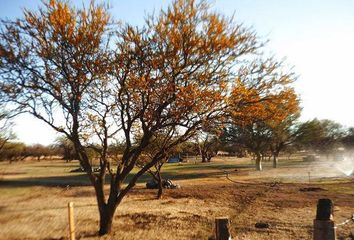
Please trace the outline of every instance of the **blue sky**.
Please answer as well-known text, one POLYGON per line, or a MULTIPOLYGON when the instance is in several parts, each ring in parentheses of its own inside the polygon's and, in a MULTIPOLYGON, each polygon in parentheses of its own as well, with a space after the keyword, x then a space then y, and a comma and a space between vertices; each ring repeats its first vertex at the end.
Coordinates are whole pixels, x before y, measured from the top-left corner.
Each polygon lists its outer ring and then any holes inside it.
MULTIPOLYGON (((269 40, 267 50, 279 58, 286 57, 286 61, 290 66, 294 66, 294 71, 300 76, 294 86, 296 90, 301 96, 303 109, 302 120, 307 120, 315 117, 331 119, 347 126, 354 126, 354 109, 352 105, 354 101, 354 77, 352 71, 354 67, 354 0, 308 0, 304 1, 286 0, 215 0, 210 2, 215 10, 229 16, 234 14, 236 22, 242 22, 247 26, 252 26, 259 36, 269 40)), ((139 25, 142 24, 146 14, 166 7, 172 1, 154 0, 110 0, 109 2, 112 7, 111 12, 115 19, 124 21, 139 25)), ((22 116, 16 122, 15 131, 19 139, 27 143, 37 143, 47 144, 53 141, 56 137, 53 131, 44 124, 27 116, 22 116)), ((34 9, 40 4, 41 0, 1 0, 0 18, 13 18, 21 16, 23 7, 34 9)), ((83 2, 88 3, 89 1, 76 0, 72 3, 79 5, 83 2)))

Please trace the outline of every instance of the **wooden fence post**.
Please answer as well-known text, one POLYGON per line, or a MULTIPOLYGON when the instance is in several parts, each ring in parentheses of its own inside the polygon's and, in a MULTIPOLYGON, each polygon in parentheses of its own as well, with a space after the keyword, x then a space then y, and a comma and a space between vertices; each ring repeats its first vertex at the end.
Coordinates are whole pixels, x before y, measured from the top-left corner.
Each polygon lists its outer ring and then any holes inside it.
POLYGON ((68 210, 69 226, 69 232, 70 240, 75 240, 75 231, 74 214, 74 206, 73 202, 69 202, 68 205, 68 210))
POLYGON ((216 240, 227 240, 231 239, 230 229, 230 225, 229 220, 227 217, 219 217, 215 219, 215 234, 216 240))
POLYGON ((316 218, 314 221, 314 231, 313 240, 336 240, 336 236, 335 225, 333 219, 333 204, 331 200, 329 199, 319 199, 318 202, 317 207, 316 218))

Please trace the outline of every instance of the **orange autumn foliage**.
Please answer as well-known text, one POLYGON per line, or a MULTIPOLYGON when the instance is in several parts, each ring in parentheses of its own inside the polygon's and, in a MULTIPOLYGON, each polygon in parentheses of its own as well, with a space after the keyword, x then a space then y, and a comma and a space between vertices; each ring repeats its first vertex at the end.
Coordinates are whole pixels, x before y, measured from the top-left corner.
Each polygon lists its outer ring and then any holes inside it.
POLYGON ((142 114, 144 123, 149 127, 161 122, 161 118, 170 124, 175 123, 184 124, 192 119, 191 123, 195 121, 206 121, 216 116, 221 116, 226 105, 232 63, 238 58, 249 53, 254 52, 258 43, 254 34, 240 25, 233 24, 231 20, 210 11, 206 2, 178 0, 174 4, 157 16, 151 16, 147 18, 145 28, 141 29, 127 25, 118 35, 123 41, 118 43, 119 52, 115 66, 115 75, 122 90, 121 94, 127 97, 121 98, 125 105, 129 105, 134 111, 130 113, 132 116, 142 114))
POLYGON ((290 74, 281 73, 280 70, 281 64, 277 63, 272 60, 266 60, 265 63, 253 63, 251 72, 257 72, 257 77, 251 77, 248 75, 243 79, 236 79, 229 100, 229 112, 235 125, 246 126, 259 122, 265 122, 275 126, 281 123, 290 115, 298 113, 300 109, 298 96, 290 85, 293 81, 291 72, 290 74))

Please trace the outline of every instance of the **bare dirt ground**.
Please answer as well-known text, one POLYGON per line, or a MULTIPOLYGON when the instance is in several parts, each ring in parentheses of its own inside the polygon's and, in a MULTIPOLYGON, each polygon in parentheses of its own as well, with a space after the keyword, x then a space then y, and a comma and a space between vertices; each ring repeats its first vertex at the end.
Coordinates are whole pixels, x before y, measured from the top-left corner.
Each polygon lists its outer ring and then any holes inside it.
MULTIPOLYGON (((75 207, 76 235, 78 239, 207 239, 213 236, 214 217, 227 216, 231 219, 231 232, 234 239, 312 239, 312 227, 316 209, 316 204, 319 198, 331 198, 335 205, 334 220, 339 223, 351 217, 354 212, 354 178, 332 173, 327 165, 322 162, 310 165, 299 161, 281 162, 279 169, 272 169, 266 163, 266 169, 261 173, 255 172, 249 160, 231 159, 222 158, 207 164, 196 163, 170 164, 165 167, 164 174, 182 186, 182 189, 165 190, 163 200, 155 200, 156 191, 144 189, 145 177, 124 200, 117 210, 114 221, 112 234, 101 238, 97 237, 98 223, 98 213, 93 192, 93 188, 89 186, 85 176, 79 173, 69 173, 70 169, 77 167, 77 163, 68 164, 61 161, 29 162, 12 164, 0 163, 0 239, 68 239, 67 203, 73 200, 75 207), (271 226, 266 229, 255 229, 256 222, 268 222, 271 226), (306 191, 310 187, 315 187, 317 191, 306 191), (229 172, 230 181, 226 177, 224 170, 229 172), (330 178, 323 178, 323 174, 330 176, 330 178), (310 171, 310 184, 308 177, 310 171)), ((337 227, 337 239, 354 239, 354 222, 337 227)))

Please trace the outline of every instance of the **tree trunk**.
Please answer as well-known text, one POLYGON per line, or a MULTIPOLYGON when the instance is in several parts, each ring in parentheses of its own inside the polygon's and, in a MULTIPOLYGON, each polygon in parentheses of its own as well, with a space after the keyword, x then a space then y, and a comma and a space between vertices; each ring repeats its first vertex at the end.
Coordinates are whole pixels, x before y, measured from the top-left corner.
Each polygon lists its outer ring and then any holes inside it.
POLYGON ((210 162, 211 162, 211 158, 213 157, 213 154, 207 154, 207 161, 210 162))
POLYGON ((111 232, 113 219, 114 213, 115 208, 112 209, 107 206, 108 205, 103 205, 101 210, 101 206, 99 206, 100 220, 100 224, 99 235, 102 236, 111 232))
POLYGON ((157 171, 158 183, 158 188, 157 199, 161 199, 162 197, 163 191, 162 180, 161 176, 160 171, 157 171))
POLYGON ((100 222, 99 223, 99 235, 102 236, 111 232, 113 218, 117 205, 118 205, 117 198, 118 190, 117 192, 115 188, 112 188, 113 182, 111 182, 110 196, 109 197, 108 203, 105 202, 104 187, 104 179, 97 179, 94 183, 96 198, 99 211, 100 222))
POLYGON ((260 154, 257 154, 256 159, 256 170, 258 171, 262 171, 262 158, 260 154))
POLYGON ((273 156, 273 168, 277 168, 278 162, 277 154, 274 153, 273 156))
POLYGON ((204 153, 201 154, 202 159, 202 163, 206 163, 207 161, 207 159, 204 153))

